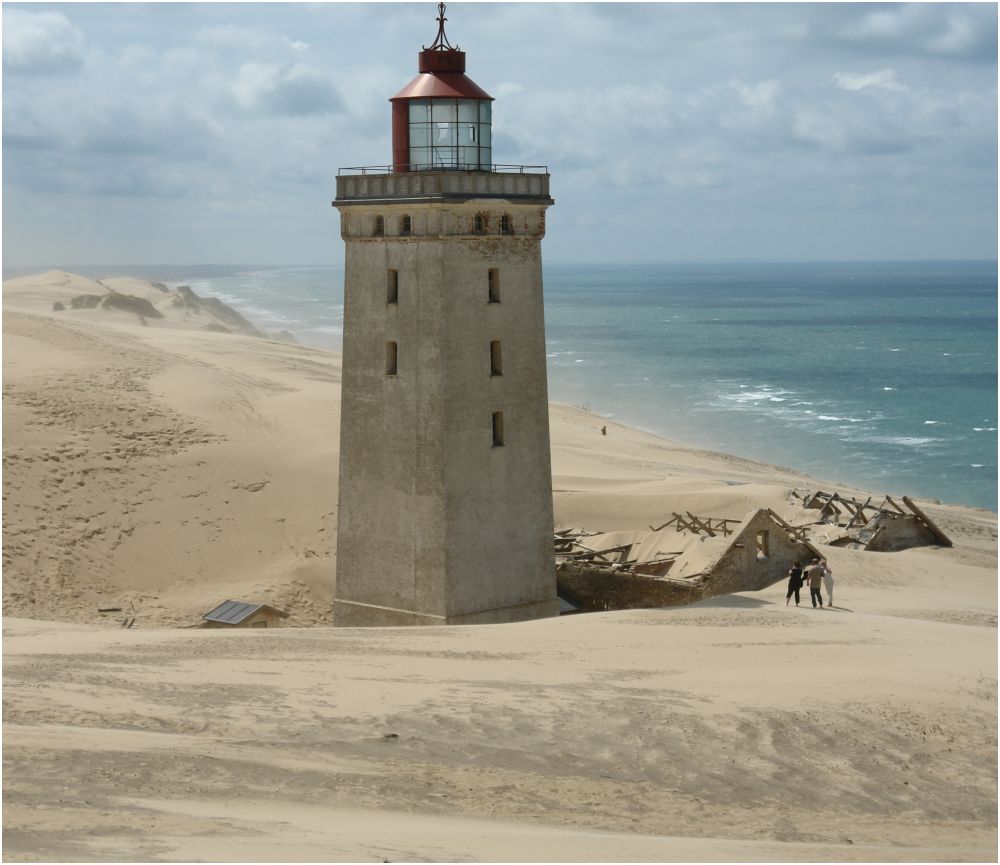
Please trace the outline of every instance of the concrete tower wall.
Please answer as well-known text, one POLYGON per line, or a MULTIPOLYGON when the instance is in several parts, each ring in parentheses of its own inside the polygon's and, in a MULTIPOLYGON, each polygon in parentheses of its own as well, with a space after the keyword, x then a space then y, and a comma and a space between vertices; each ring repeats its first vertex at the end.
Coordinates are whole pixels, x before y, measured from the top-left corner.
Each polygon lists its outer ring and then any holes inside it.
POLYGON ((547 198, 527 201, 505 200, 338 202, 346 245, 344 355, 337 583, 334 614, 337 625, 357 625, 508 621, 557 613, 552 545, 552 511, 540 246, 547 198), (387 370, 387 344, 396 343, 396 374, 387 370), (494 415, 502 412, 502 445, 494 445, 494 415), (388 302, 392 270, 398 278, 397 302, 388 302), (490 302, 490 271, 500 302, 490 302))
MULTIPOLYGON (((393 610, 419 610, 441 618, 445 613, 437 583, 426 585, 426 577, 444 568, 444 454, 439 444, 443 436, 444 416, 420 407, 440 405, 444 388, 439 348, 445 324, 440 295, 411 292, 409 274, 434 269, 433 255, 418 245, 362 242, 347 246, 340 474, 337 598, 385 608, 386 623, 394 623, 393 610), (386 302, 388 268, 400 271, 401 299, 397 306, 386 302), (386 345, 391 341, 398 343, 397 376, 386 375, 386 345), (411 338, 414 331, 427 334, 422 341, 411 338)), ((353 621, 352 610, 334 610, 337 623, 353 621)))

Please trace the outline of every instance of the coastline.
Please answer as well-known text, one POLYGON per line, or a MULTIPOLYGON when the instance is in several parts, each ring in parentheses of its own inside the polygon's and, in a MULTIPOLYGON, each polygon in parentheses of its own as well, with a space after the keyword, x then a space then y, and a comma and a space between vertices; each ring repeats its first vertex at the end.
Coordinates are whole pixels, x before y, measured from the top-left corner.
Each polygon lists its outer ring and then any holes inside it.
MULTIPOLYGON (((958 290, 967 298, 948 321, 974 323, 982 280, 996 262, 758 263, 575 266, 553 265, 545 271, 550 401, 588 407, 597 414, 658 435, 886 493, 997 511, 996 467, 995 339, 982 343, 982 327, 973 328, 976 341, 955 345, 955 328, 940 329, 935 301, 958 290), (873 318, 896 312, 910 336, 893 338, 863 327, 856 335, 835 324, 844 314, 826 300, 853 291, 852 316, 873 318), (840 347, 836 364, 817 364, 766 344, 787 339, 787 331, 825 336, 840 347), (720 326, 755 356, 764 347, 765 356, 748 367, 741 354, 694 361, 720 326), (911 281, 930 279, 917 306, 907 298, 911 281), (788 319, 762 331, 769 306, 788 319), (642 312, 655 330, 609 307, 642 312), (859 299, 880 293, 892 289, 886 302, 859 299), (941 387, 949 390, 947 404, 964 408, 943 409, 941 387), (711 312, 702 312, 701 292, 708 296, 711 312), (759 320, 745 320, 744 312, 759 311, 759 320)), ((217 266, 143 269, 144 278, 159 277, 172 286, 188 283, 200 294, 219 297, 268 332, 289 331, 303 344, 338 351, 342 326, 341 267, 319 266, 217 266)), ((90 276, 126 272, 127 268, 92 268, 90 276)))
MULTIPOLYGON (((335 550, 336 473, 339 430, 339 353, 225 331, 216 307, 165 300, 164 288, 125 276, 96 281, 54 272, 4 284, 6 346, 4 350, 9 484, 20 486, 30 507, 21 526, 18 512, 7 512, 7 545, 12 563, 45 560, 47 591, 37 598, 16 588, 27 565, 18 565, 7 600, 9 612, 98 623, 105 619, 91 609, 83 613, 60 590, 68 564, 59 549, 63 537, 87 550, 87 597, 111 606, 133 603, 132 571, 151 572, 150 584, 167 581, 166 603, 143 613, 147 623, 173 626, 198 622, 198 608, 211 609, 216 591, 190 592, 193 580, 177 566, 170 570, 143 546, 163 547, 155 527, 173 521, 179 504, 205 505, 206 514, 182 522, 192 534, 192 549, 179 557, 195 575, 217 566, 223 584, 244 571, 264 578, 246 589, 266 592, 293 611, 292 624, 319 624, 327 614, 335 550), (254 531, 287 535, 287 548, 262 567, 250 549, 215 549, 228 509, 237 506, 228 490, 246 498, 241 504, 254 531), (85 309, 54 312, 52 307, 84 292, 127 291, 160 304, 163 319, 144 319, 126 310, 85 309), (91 510, 91 488, 116 505, 118 519, 52 512, 51 495, 79 494, 84 511, 91 510), (139 465, 142 478, 164 477, 166 489, 182 501, 140 502, 138 478, 119 491, 117 484, 139 465), (220 483, 212 472, 201 478, 186 465, 201 452, 235 468, 220 483), (152 411, 106 389, 108 382, 123 380, 159 408, 152 411), (72 418, 55 450, 21 458, 37 450, 36 426, 56 434, 72 418), (20 534, 30 535, 40 509, 48 548, 33 537, 21 549, 20 534), (73 428, 80 394, 94 403, 81 429, 73 428), (149 431, 124 432, 121 424, 138 416, 148 419, 149 431), (99 562, 113 552, 112 579, 89 576, 108 569, 99 562), (97 454, 75 444, 82 439, 97 442, 97 454), (146 454, 134 447, 134 440, 155 442, 146 454), (66 465, 88 464, 68 480, 66 465), (92 375, 84 374, 96 362, 109 367, 92 375), (77 344, 94 344, 94 351, 77 351, 77 344), (123 365, 114 361, 118 355, 134 359, 123 365), (37 389, 41 370, 49 379, 37 389)), ((666 437, 582 407, 549 402, 556 526, 602 531, 641 529, 678 509, 741 521, 753 508, 771 507, 794 520, 786 495, 791 488, 836 491, 862 499, 896 491, 870 489, 666 437)), ((966 518, 996 523, 991 510, 915 497, 948 526, 966 518)))
MULTIPOLYGON (((673 609, 599 613, 499 626, 362 629, 327 628, 335 578, 340 356, 321 349, 213 330, 210 309, 167 306, 156 320, 118 309, 51 309, 64 296, 99 291, 92 282, 58 278, 4 287, 5 700, 5 859, 330 860, 621 860, 920 861, 989 859, 996 846, 996 514, 919 500, 956 545, 880 553, 824 547, 837 578, 837 608, 786 607, 784 584, 673 609), (227 598, 272 604, 291 613, 286 628, 239 632, 196 629, 201 615, 227 598), (403 811, 405 831, 384 830, 403 811)), ((787 490, 813 483, 798 472, 671 441, 570 406, 550 407, 556 522, 601 531, 641 530, 672 511, 741 519, 755 506, 793 514, 787 490)), ((109 284, 167 302, 165 293, 133 281, 109 284)))

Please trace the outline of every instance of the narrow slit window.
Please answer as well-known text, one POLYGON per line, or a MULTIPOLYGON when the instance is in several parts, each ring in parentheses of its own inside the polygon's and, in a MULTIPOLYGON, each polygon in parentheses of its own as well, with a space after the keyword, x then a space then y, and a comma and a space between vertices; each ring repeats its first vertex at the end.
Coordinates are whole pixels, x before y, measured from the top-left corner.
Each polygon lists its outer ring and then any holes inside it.
POLYGON ((480 234, 485 233, 487 221, 485 215, 481 213, 477 213, 474 218, 474 229, 475 233, 480 234))
POLYGON ((398 304, 399 275, 397 270, 389 268, 387 278, 387 304, 398 304))
POLYGON ((397 375, 397 360, 398 350, 396 341, 389 341, 386 346, 386 376, 393 376, 397 375))
POLYGON ((498 376, 502 375, 502 368, 501 345, 500 340, 493 340, 490 344, 490 358, 491 376, 498 376))
POLYGON ((769 531, 761 531, 756 533, 756 557, 759 559, 766 559, 769 555, 769 531))
POLYGON ((493 447, 504 446, 503 413, 498 411, 492 414, 492 425, 493 447))
POLYGON ((400 230, 401 235, 410 235, 412 231, 412 221, 410 215, 405 215, 401 217, 400 230))
POLYGON ((488 272, 488 303, 500 303, 499 272, 497 268, 491 268, 488 272))
POLYGON ((501 234, 513 234, 513 225, 511 216, 508 214, 502 214, 500 222, 500 230, 501 234))
POLYGON ((384 217, 380 215, 374 217, 373 232, 373 236, 384 236, 385 230, 384 217))

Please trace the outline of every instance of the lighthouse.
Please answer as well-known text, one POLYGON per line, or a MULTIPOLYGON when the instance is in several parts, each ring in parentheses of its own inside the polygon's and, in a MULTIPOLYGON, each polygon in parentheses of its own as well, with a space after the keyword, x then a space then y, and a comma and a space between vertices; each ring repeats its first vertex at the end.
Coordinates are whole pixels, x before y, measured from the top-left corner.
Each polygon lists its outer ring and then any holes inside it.
POLYGON ((335 202, 345 245, 344 320, 337 566, 333 616, 337 627, 497 623, 557 615, 543 307, 541 250, 546 210, 552 204, 546 167, 495 164, 492 146, 493 98, 466 76, 466 54, 447 40, 442 2, 436 40, 418 53, 418 75, 391 99, 392 165, 339 169, 335 202))

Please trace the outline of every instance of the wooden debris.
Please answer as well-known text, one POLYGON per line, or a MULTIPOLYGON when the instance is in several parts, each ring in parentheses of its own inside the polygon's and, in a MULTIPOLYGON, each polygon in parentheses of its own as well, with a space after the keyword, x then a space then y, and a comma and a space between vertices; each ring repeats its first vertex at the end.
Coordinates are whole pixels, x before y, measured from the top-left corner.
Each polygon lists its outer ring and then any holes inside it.
POLYGON ((712 537, 716 536, 709 523, 701 520, 697 517, 693 515, 688 511, 686 514, 695 530, 696 531, 703 531, 712 537))
POLYGON ((727 518, 698 517, 687 511, 683 516, 674 512, 671 518, 658 527, 649 526, 650 531, 658 532, 675 523, 678 531, 687 531, 694 534, 707 534, 713 538, 718 533, 724 536, 732 535, 732 530, 729 526, 730 523, 738 525, 741 521, 727 518))
POLYGON ((906 512, 887 494, 885 498, 884 504, 887 504, 897 512, 902 515, 906 512))
POLYGON ((797 496, 803 500, 803 506, 812 509, 820 509, 823 517, 835 515, 838 524, 849 530, 860 530, 856 539, 867 547, 879 532, 878 527, 868 528, 878 518, 891 520, 914 519, 926 528, 939 544, 950 547, 952 543, 945 533, 907 496, 901 497, 906 509, 898 504, 891 496, 885 495, 881 505, 873 505, 871 495, 863 502, 834 493, 819 492, 797 496), (841 508, 850 515, 846 522, 841 521, 842 513, 841 508))
POLYGON ((767 511, 773 520, 785 529, 791 539, 797 542, 806 542, 806 534, 808 526, 795 527, 786 521, 772 509, 768 508, 767 511))

